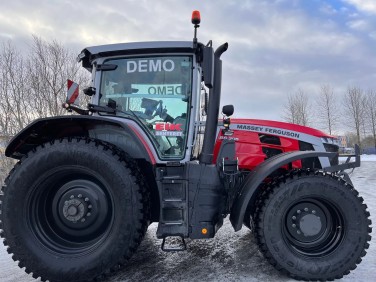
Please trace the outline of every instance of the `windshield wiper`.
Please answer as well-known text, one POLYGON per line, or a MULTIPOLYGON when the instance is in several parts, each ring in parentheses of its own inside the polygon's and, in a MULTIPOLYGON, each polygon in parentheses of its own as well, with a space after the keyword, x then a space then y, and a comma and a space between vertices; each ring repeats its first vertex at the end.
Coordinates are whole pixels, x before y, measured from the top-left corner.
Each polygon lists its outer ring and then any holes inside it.
POLYGON ((113 107, 113 104, 109 104, 112 106, 103 106, 92 104, 88 104, 88 107, 89 111, 94 112, 99 112, 112 114, 121 113, 136 119, 136 121, 146 127, 146 126, 143 122, 132 110, 128 110, 127 112, 117 109, 115 103, 115 107, 113 107))

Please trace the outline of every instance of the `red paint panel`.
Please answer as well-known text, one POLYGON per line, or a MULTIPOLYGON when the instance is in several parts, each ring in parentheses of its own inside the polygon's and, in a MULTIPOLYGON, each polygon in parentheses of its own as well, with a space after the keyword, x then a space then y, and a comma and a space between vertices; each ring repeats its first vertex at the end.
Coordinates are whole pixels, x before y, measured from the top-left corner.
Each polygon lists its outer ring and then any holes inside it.
POLYGON ((156 161, 152 152, 147 143, 144 139, 143 137, 133 126, 129 125, 129 126, 137 136, 144 146, 148 154, 153 165, 156 164, 156 161))

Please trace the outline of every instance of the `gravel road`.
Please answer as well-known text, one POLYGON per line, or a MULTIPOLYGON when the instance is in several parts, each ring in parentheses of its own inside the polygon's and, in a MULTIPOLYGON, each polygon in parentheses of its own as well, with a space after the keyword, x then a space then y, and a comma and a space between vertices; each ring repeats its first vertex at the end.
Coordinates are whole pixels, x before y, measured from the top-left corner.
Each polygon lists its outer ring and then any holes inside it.
MULTIPOLYGON (((151 225, 144 240, 136 253, 125 268, 110 277, 105 281, 294 281, 282 275, 266 262, 258 250, 250 230, 244 228, 235 234, 227 218, 224 225, 213 240, 203 240, 187 241, 187 252, 164 253, 160 248, 161 241, 157 239, 155 235, 157 227, 156 223, 151 225)), ((376 162, 363 162, 361 167, 356 170, 351 176, 353 183, 365 200, 371 213, 371 217, 374 227, 376 220, 376 192, 376 162)), ((363 262, 350 274, 340 281, 375 281, 376 273, 376 227, 372 233, 372 242, 367 255, 363 258, 363 262)), ((0 243, 0 282, 16 282, 37 281, 20 269, 6 252, 6 248, 0 243)))

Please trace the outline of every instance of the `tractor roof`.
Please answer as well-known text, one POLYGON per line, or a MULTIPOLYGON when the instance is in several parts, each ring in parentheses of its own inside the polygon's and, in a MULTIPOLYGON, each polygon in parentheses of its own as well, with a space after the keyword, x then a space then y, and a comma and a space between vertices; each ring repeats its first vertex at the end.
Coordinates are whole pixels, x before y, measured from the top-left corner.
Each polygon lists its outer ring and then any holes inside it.
POLYGON ((192 52, 193 48, 193 41, 156 41, 152 42, 138 42, 122 43, 102 45, 94 46, 83 49, 77 58, 78 62, 82 61, 82 65, 91 72, 92 66, 92 61, 97 58, 102 57, 114 56, 131 54, 158 53, 177 52, 175 51, 184 52, 192 52))

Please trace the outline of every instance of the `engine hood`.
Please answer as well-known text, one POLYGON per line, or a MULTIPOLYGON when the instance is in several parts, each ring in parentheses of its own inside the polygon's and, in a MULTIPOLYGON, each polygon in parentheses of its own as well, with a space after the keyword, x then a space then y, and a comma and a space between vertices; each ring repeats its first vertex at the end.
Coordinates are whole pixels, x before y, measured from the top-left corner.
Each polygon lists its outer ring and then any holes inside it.
POLYGON ((324 132, 310 127, 289 123, 284 122, 267 120, 257 119, 241 119, 233 118, 235 119, 231 119, 231 124, 243 124, 259 126, 264 126, 283 129, 294 131, 314 136, 319 137, 334 138, 334 136, 332 136, 324 132))

